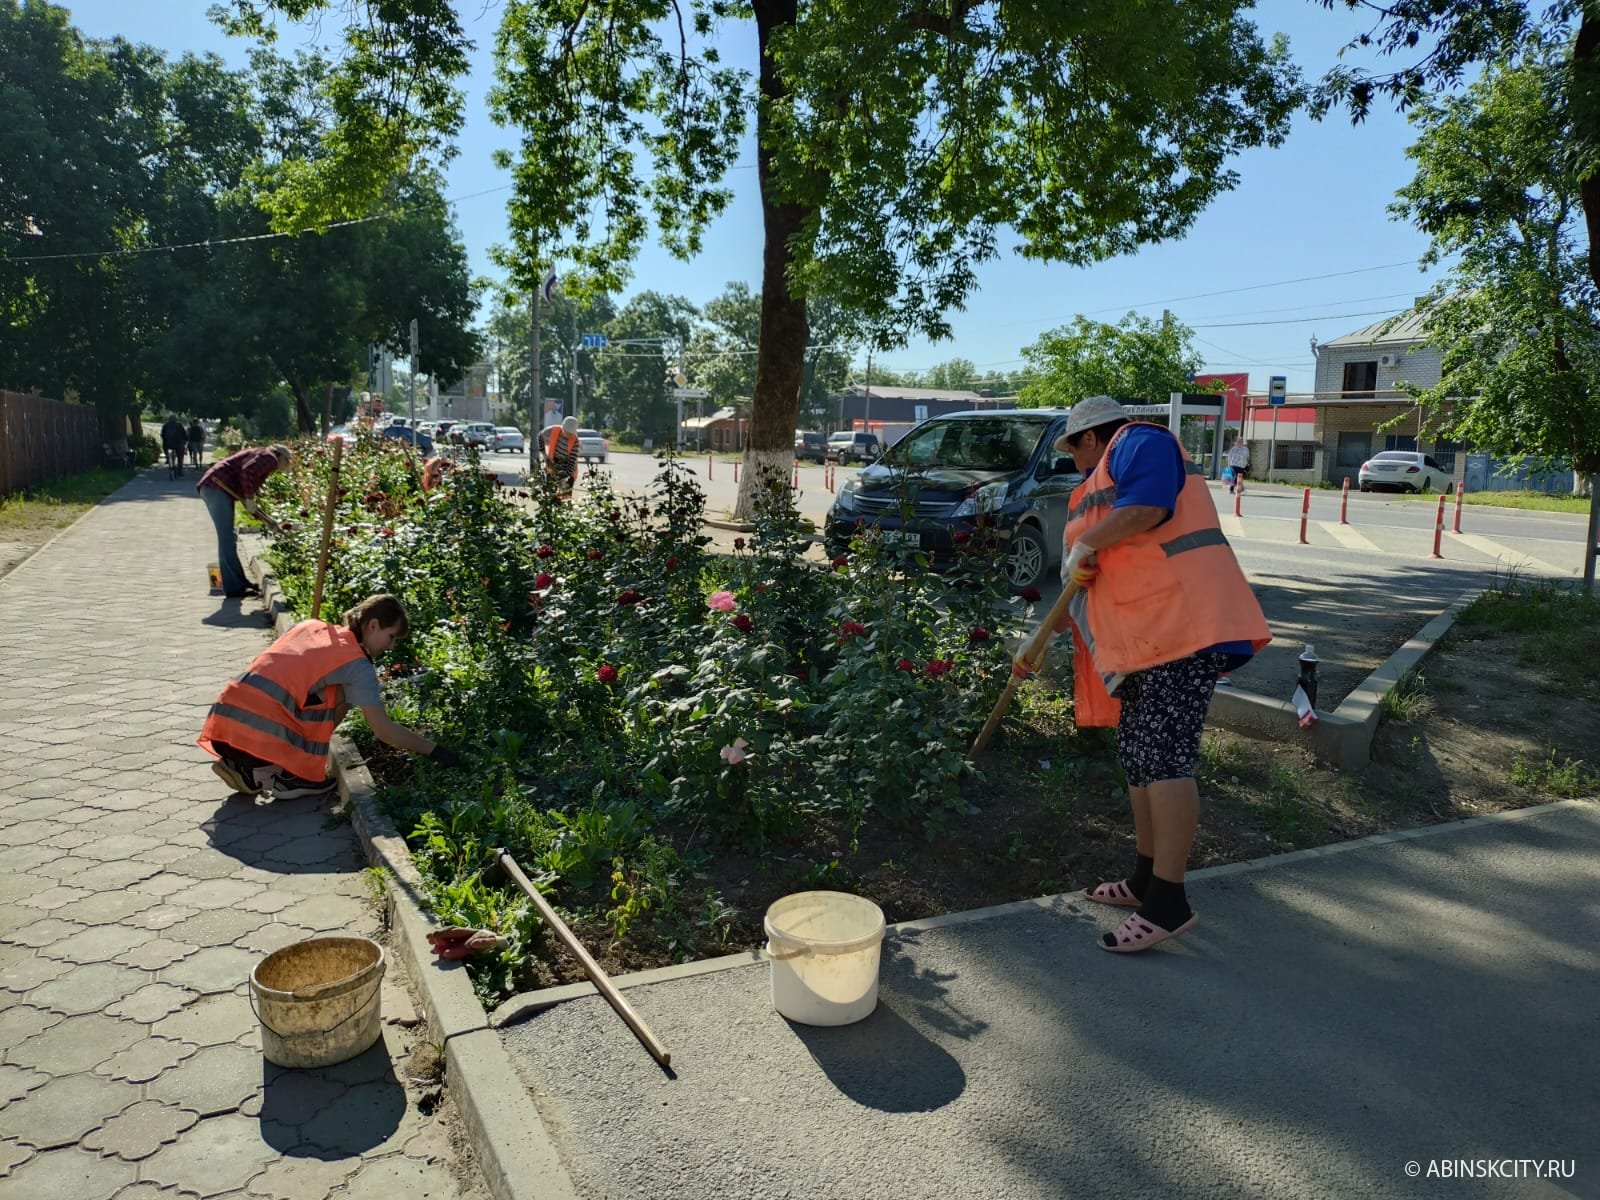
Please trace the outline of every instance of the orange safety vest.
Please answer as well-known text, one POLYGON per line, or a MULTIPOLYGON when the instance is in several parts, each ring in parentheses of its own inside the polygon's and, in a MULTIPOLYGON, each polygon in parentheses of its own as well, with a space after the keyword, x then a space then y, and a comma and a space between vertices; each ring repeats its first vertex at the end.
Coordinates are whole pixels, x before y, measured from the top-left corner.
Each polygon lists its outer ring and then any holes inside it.
POLYGON ((577 435, 567 433, 560 425, 552 428, 547 445, 547 460, 553 469, 567 468, 576 479, 580 442, 577 435))
POLYGON ((445 469, 451 465, 448 461, 441 457, 435 456, 426 460, 423 467, 421 478, 421 491, 427 492, 438 486, 442 480, 445 469))
POLYGON ((298 623, 253 660, 245 674, 227 684, 208 716, 196 744, 217 758, 214 741, 233 746, 307 780, 325 779, 330 738, 344 710, 342 687, 326 683, 329 676, 365 654, 355 634, 346 628, 314 619, 298 623))
MULTIPOLYGON (((1184 455, 1186 478, 1170 520, 1097 552, 1098 575, 1070 604, 1077 663, 1090 669, 1075 670, 1076 722, 1081 726, 1117 724, 1121 703, 1113 695, 1126 674, 1178 660, 1224 642, 1249 642, 1257 652, 1272 641, 1264 615, 1222 530, 1203 472, 1184 455)), ((1118 493, 1109 466, 1113 449, 1128 425, 1113 437, 1097 466, 1072 495, 1065 537, 1068 546, 1111 514, 1118 493)))

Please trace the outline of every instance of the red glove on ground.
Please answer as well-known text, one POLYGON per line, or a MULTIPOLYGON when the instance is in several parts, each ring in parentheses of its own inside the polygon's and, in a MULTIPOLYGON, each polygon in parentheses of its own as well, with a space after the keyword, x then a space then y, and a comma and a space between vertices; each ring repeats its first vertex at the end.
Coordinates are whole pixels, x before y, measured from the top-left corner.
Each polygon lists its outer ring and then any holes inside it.
POLYGON ((507 943, 506 939, 490 930, 486 930, 452 926, 432 931, 427 934, 431 947, 438 958, 449 960, 460 960, 482 951, 504 947, 507 943))

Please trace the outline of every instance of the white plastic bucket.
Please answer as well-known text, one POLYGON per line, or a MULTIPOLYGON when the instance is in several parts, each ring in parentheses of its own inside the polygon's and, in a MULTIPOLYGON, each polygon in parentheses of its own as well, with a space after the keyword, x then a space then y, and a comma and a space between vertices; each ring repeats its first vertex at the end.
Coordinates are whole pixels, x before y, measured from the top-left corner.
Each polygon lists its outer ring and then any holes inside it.
POLYGON ((327 1066, 344 1061, 366 1051, 380 1036, 381 1012, 380 991, 386 964, 384 949, 371 939, 356 937, 323 937, 296 943, 269 954, 251 973, 252 1000, 262 1030, 263 1054, 270 1063, 291 1068, 327 1066))
POLYGON ((807 1025, 832 1026, 853 1023, 870 1015, 876 1007, 881 946, 885 931, 884 914, 875 903, 855 895, 830 891, 810 891, 783 897, 770 906, 763 921, 771 961, 771 1003, 782 1016, 807 1025))

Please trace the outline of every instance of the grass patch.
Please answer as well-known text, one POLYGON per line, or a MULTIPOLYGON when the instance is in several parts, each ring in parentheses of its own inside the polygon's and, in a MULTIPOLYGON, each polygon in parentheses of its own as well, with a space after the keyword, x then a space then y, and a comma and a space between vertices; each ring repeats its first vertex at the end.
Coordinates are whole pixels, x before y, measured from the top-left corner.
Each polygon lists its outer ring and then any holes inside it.
MULTIPOLYGON (((1590 510, 1588 497, 1546 493, 1529 490, 1497 491, 1465 492, 1462 498, 1463 507, 1481 506, 1585 514, 1590 510)), ((1438 493, 1394 493, 1384 492, 1382 497, 1414 500, 1437 504, 1438 493)), ((1450 495, 1449 503, 1454 504, 1454 496, 1450 495)))
POLYGON ((1566 758, 1559 762, 1554 747, 1548 749, 1544 761, 1530 761, 1521 752, 1514 756, 1509 775, 1510 782, 1518 786, 1539 790, 1564 798, 1575 798, 1591 794, 1600 784, 1594 773, 1588 770, 1582 760, 1566 758))
POLYGON ((1380 704, 1381 713, 1384 718, 1407 723, 1417 720, 1432 710, 1432 700, 1428 693, 1426 678, 1421 671, 1413 670, 1403 675, 1383 698, 1380 704))
POLYGON ((9 534, 32 530, 51 530, 68 524, 88 508, 132 479, 135 472, 122 468, 100 468, 67 477, 0 500, 0 533, 9 534))
POLYGON ((1595 687, 1593 664, 1600 659, 1600 598, 1586 598, 1570 587, 1554 581, 1516 577, 1486 592, 1464 610, 1458 624, 1489 631, 1524 635, 1518 662, 1545 670, 1559 686, 1583 693, 1595 687))

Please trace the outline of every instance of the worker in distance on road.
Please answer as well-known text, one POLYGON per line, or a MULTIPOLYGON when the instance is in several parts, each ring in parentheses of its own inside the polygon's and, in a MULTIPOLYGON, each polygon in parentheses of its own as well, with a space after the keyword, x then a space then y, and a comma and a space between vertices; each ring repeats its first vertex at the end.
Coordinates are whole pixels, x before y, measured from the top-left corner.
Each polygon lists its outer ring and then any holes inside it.
POLYGON ((1137 841, 1137 863, 1131 876, 1087 889, 1088 900, 1137 911, 1098 943, 1118 953, 1143 951, 1190 929, 1197 921, 1184 889, 1185 872, 1198 825, 1199 798, 1195 775, 1206 713, 1219 675, 1239 667, 1272 640, 1261 609, 1224 535, 1202 471, 1190 461, 1176 435, 1163 426, 1131 421, 1122 405, 1103 395, 1075 404, 1055 449, 1069 453, 1085 478, 1071 498, 1062 575, 1082 588, 1068 608, 1075 639, 1076 722, 1081 726, 1116 726, 1118 756, 1127 778, 1137 841))
POLYGON ((546 468, 559 482, 563 492, 569 495, 576 483, 580 451, 577 417, 567 416, 560 425, 551 429, 545 449, 546 468))

